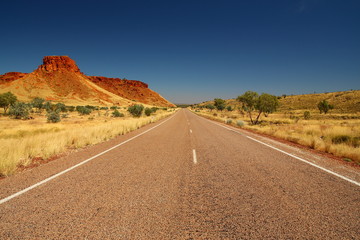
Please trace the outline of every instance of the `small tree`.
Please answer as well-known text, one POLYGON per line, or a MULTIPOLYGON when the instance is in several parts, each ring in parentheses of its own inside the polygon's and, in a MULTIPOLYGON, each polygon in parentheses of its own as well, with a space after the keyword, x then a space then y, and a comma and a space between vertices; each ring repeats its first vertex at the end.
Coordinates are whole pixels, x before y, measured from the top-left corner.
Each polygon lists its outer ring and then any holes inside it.
POLYGON ((112 116, 115 117, 124 117, 124 114, 120 112, 116 109, 112 112, 112 116))
POLYGON ((225 100, 219 98, 215 98, 214 101, 214 105, 217 109, 221 111, 225 109, 225 100))
POLYGON ((63 103, 57 103, 55 106, 55 111, 58 112, 67 112, 68 110, 65 104, 63 103))
POLYGON ((257 103, 259 97, 258 93, 251 91, 247 91, 242 95, 237 97, 237 102, 238 100, 241 104, 242 102, 242 109, 246 112, 247 112, 250 118, 251 123, 254 124, 254 122, 252 118, 252 113, 255 109, 255 107, 257 103))
POLYGON ((331 111, 334 107, 334 106, 330 104, 325 100, 322 101, 318 103, 318 108, 320 112, 320 114, 324 113, 325 115, 330 109, 331 111))
POLYGON ((11 92, 7 92, 7 93, 0 94, 0 107, 4 108, 4 113, 5 115, 7 111, 10 106, 14 105, 17 100, 17 97, 13 94, 11 92))
POLYGON ((59 114, 60 113, 56 111, 52 111, 48 113, 47 114, 47 121, 52 123, 56 123, 61 121, 61 119, 59 114))
POLYGON ((231 106, 227 106, 226 108, 228 112, 229 110, 229 112, 233 111, 233 108, 231 106))
POLYGON ((88 115, 92 112, 91 109, 88 108, 84 106, 77 106, 76 109, 79 113, 81 115, 88 115))
POLYGON ((278 104, 278 100, 276 96, 265 93, 264 93, 260 95, 257 103, 255 107, 259 112, 259 116, 262 112, 263 113, 266 115, 264 116, 268 116, 268 114, 273 113, 277 109, 279 102, 278 104))
POLYGON ((46 101, 43 105, 43 107, 48 113, 52 111, 54 111, 54 106, 50 101, 46 101))
POLYGON ((207 104, 209 105, 204 106, 212 112, 213 109, 215 109, 215 106, 211 104, 207 104))
POLYGON ((140 117, 143 111, 144 107, 143 105, 139 105, 138 104, 128 107, 128 110, 130 113, 131 114, 135 117, 140 117))
POLYGON ((151 109, 147 107, 146 109, 145 107, 145 111, 144 111, 146 116, 150 116, 152 112, 152 109, 151 109))
POLYGON ((14 116, 15 119, 28 119, 29 117, 29 112, 30 108, 28 104, 21 102, 16 102, 10 107, 9 114, 10 116, 14 116))
POLYGON ((43 108, 43 104, 45 101, 45 99, 39 97, 35 97, 32 101, 32 103, 31 101, 33 107, 37 108, 39 113, 41 113, 41 109, 43 108))
POLYGON ((251 123, 255 125, 256 124, 257 124, 262 113, 266 116, 276 110, 278 106, 278 101, 277 97, 266 93, 264 93, 259 96, 257 92, 248 91, 243 94, 244 95, 238 96, 237 100, 242 103, 242 107, 244 111, 248 112, 250 119, 251 123), (257 116, 254 121, 252 118, 252 112, 255 110, 259 111, 258 112, 257 116))

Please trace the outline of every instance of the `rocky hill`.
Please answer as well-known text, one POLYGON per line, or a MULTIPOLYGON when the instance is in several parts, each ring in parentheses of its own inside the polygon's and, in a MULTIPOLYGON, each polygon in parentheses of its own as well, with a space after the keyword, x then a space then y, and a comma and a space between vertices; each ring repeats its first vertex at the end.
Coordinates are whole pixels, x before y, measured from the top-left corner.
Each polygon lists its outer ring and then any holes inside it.
POLYGON ((41 97, 47 100, 59 101, 70 104, 87 104, 106 105, 110 104, 127 105, 137 102, 158 106, 173 106, 173 104, 164 99, 157 93, 149 89, 147 84, 139 81, 127 80, 121 80, 117 78, 96 77, 88 76, 81 72, 74 60, 66 56, 47 56, 43 58, 43 64, 31 73, 10 72, 0 76, 0 93, 9 91, 15 94, 21 101, 29 101, 35 97, 41 97))

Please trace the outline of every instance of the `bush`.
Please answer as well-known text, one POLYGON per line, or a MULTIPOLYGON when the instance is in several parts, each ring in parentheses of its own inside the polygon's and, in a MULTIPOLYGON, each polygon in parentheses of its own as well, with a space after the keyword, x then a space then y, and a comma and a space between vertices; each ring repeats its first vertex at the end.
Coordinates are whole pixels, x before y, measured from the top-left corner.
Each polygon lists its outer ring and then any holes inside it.
POLYGON ((226 122, 226 124, 231 124, 232 122, 232 120, 231 119, 227 119, 226 122))
POLYGON ((7 92, 7 93, 0 94, 0 107, 4 108, 4 114, 6 114, 6 112, 9 107, 14 105, 17 100, 17 97, 13 94, 11 92, 7 92))
POLYGON ((157 109, 158 110, 160 109, 156 107, 152 107, 151 109, 153 113, 156 113, 157 109))
POLYGON ((79 113, 81 115, 89 115, 92 111, 92 110, 84 106, 77 106, 76 109, 79 113))
POLYGON ((145 107, 145 114, 146 116, 150 116, 152 112, 152 109, 151 109, 147 107, 146 109, 145 107))
POLYGON ((237 122, 237 126, 242 127, 246 124, 242 121, 240 120, 239 120, 237 122))
POLYGON ((227 106, 226 108, 229 112, 234 110, 233 109, 231 106, 227 106))
POLYGON ((67 108, 65 104, 61 103, 57 103, 55 106, 55 111, 58 112, 67 112, 67 108))
POLYGON ((137 105, 139 104, 128 107, 128 110, 133 117, 140 117, 144 109, 144 106, 142 105, 137 105))
POLYGON ((51 111, 53 112, 49 112, 47 115, 47 121, 52 123, 56 123, 61 121, 61 119, 59 113, 55 111, 51 111))
POLYGON ((41 110, 43 107, 43 105, 45 101, 45 99, 39 97, 35 97, 31 103, 32 103, 32 106, 38 109, 38 112, 41 112, 41 110))
POLYGON ((305 111, 304 114, 304 118, 305 120, 309 120, 311 117, 311 115, 309 111, 305 111))
POLYGON ((110 108, 111 110, 115 110, 119 108, 120 107, 115 106, 111 106, 110 108))
POLYGON ((100 110, 108 110, 110 108, 106 107, 101 107, 100 110))
POLYGON ((15 119, 29 119, 29 112, 30 108, 29 105, 26 104, 22 102, 17 102, 12 106, 10 107, 9 114, 10 116, 14 116, 15 119))
POLYGON ((324 113, 325 114, 330 110, 334 109, 334 106, 330 104, 325 100, 322 101, 318 103, 318 108, 320 112, 320 114, 324 113))
POLYGON ((45 109, 48 113, 54 110, 53 107, 54 109, 53 105, 54 106, 50 101, 46 101, 43 105, 43 109, 45 109))
POLYGON ((116 109, 116 110, 112 112, 112 116, 115 117, 124 117, 124 114, 120 112, 116 109))

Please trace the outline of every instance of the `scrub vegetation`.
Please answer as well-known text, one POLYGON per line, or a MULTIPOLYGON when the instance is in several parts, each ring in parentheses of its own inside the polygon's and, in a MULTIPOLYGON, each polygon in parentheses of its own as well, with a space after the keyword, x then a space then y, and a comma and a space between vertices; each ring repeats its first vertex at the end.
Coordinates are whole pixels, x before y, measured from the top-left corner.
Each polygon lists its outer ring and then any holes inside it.
POLYGON ((348 162, 353 162, 360 165, 360 91, 349 91, 343 92, 289 96, 284 95, 280 97, 276 97, 266 94, 260 95, 254 92, 247 92, 235 99, 226 100, 223 104, 225 105, 224 110, 218 110, 213 108, 216 101, 211 101, 192 106, 193 111, 202 116, 229 124, 238 127, 251 130, 303 145, 318 150, 329 153, 342 158, 348 162), (232 111, 226 110, 227 106, 231 106, 232 111), (265 96, 261 104, 260 99, 261 96, 265 96))
MULTIPOLYGON (((115 107, 113 112, 107 107, 89 106, 65 106, 64 104, 47 102, 37 98, 31 103, 13 102, 8 105, 5 102, 7 112, 5 115, 3 108, 0 112, 0 176, 7 176, 13 174, 17 169, 22 168, 34 163, 34 159, 38 164, 49 158, 63 153, 67 151, 72 150, 99 143, 130 132, 150 123, 155 122, 174 113, 175 109, 166 110, 153 107, 148 107, 152 112, 147 111, 147 114, 137 111, 135 118, 130 111, 131 107, 115 107)), ((137 105, 137 110, 145 108, 141 105, 137 105)))

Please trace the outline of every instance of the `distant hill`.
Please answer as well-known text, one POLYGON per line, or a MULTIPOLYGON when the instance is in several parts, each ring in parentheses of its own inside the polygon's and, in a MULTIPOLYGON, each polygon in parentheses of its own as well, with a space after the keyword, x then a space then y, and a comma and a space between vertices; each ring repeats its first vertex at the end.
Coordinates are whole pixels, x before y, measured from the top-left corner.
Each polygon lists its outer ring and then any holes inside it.
POLYGON ((169 107, 175 106, 157 93, 148 88, 147 84, 133 80, 125 80, 102 77, 94 77, 83 74, 73 60, 67 56, 46 56, 43 60, 43 64, 31 73, 10 72, 0 76, 0 94, 9 91, 13 93, 22 101, 29 101, 36 97, 40 97, 49 100, 57 101, 75 105, 83 104, 102 105, 116 104, 121 105, 129 105, 138 102, 151 105, 169 107))
POLYGON ((360 113, 360 90, 355 90, 351 91, 347 91, 326 93, 311 94, 288 96, 280 98, 280 104, 279 111, 296 110, 317 110, 317 105, 321 100, 326 100, 336 108, 330 112, 343 113, 360 113))
MULTIPOLYGON (((331 112, 336 113, 360 113, 360 90, 355 90, 351 91, 343 91, 339 92, 323 93, 310 94, 286 96, 279 97, 279 106, 278 111, 283 112, 297 110, 317 110, 317 105, 321 100, 326 100, 335 107, 331 112)), ((226 104, 236 108, 241 105, 235 99, 226 99, 226 104)), ((213 104, 213 101, 209 101, 198 104, 201 105, 213 104)))

